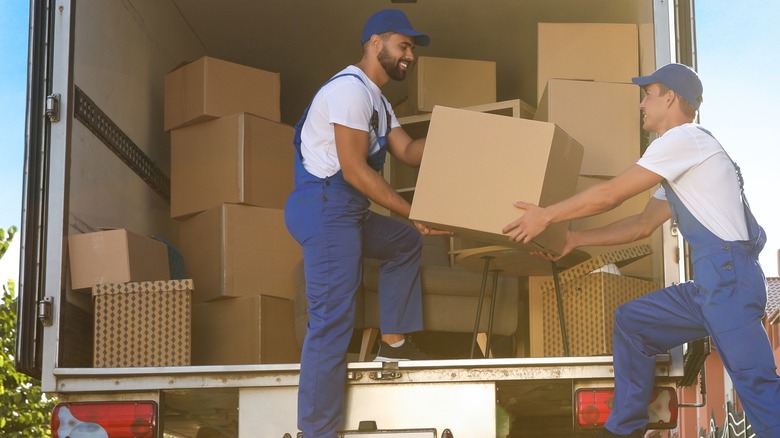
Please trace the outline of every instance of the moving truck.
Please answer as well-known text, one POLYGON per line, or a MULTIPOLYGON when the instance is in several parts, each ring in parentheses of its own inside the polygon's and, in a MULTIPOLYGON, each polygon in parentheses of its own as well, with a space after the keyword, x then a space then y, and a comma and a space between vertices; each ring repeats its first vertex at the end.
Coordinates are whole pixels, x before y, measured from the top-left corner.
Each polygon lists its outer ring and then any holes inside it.
MULTIPOLYGON (((300 271, 263 268, 291 254, 271 255, 247 270, 258 278, 241 286, 220 275, 243 259, 220 256, 232 211, 254 203, 247 189, 215 206, 199 205, 227 172, 240 173, 239 186, 281 168, 254 169, 247 152, 239 152, 232 168, 217 168, 232 146, 197 166, 196 145, 209 135, 205 127, 225 123, 233 145, 257 134, 275 138, 286 154, 291 129, 320 85, 337 71, 360 58, 358 38, 366 18, 380 8, 399 8, 432 39, 430 46, 417 48, 418 72, 404 82, 390 82, 384 91, 400 119, 411 131, 428 120, 433 104, 553 122, 585 146, 578 188, 614 175, 615 167, 600 166, 619 154, 600 149, 602 160, 588 155, 588 126, 567 125, 567 88, 621 85, 668 62, 695 63, 693 1, 641 0, 346 1, 334 2, 221 0, 31 0, 28 99, 17 368, 41 380, 44 391, 59 397, 52 424, 55 436, 215 437, 296 437, 296 404, 299 363, 272 355, 286 348, 297 354, 291 319, 301 315, 300 294, 280 286, 265 288, 266 280, 289 285, 299 280, 300 271), (98 256, 85 264, 78 246, 79 237, 112 232, 119 252, 164 272, 142 280, 181 281, 181 308, 160 311, 155 303, 130 317, 131 330, 146 332, 147 340, 161 334, 160 321, 184 324, 175 344, 156 353, 163 355, 181 354, 184 361, 97 362, 108 353, 132 352, 133 339, 119 337, 103 344, 123 315, 104 308, 106 293, 89 285, 118 282, 120 301, 132 294, 133 278, 103 282, 100 276, 79 284, 75 271, 94 268, 107 260, 95 240, 79 248, 98 256), (266 93, 235 113, 208 112, 222 92, 203 88, 221 61, 248 69, 236 81, 252 77, 235 99, 252 96, 248 88, 263 87, 266 93), (228 358, 242 348, 218 349, 261 334, 261 352, 246 364, 228 358), (196 312, 198 306, 235 303, 247 298, 204 332, 196 326, 217 311, 196 312), (466 71, 466 60, 481 62, 438 99, 428 87, 448 84, 440 78, 466 71), (175 74, 191 67, 195 72, 178 80, 195 82, 185 96, 171 94, 175 74), (177 118, 167 112, 177 105, 195 105, 200 112, 177 118), (253 324, 229 324, 240 312, 256 309, 253 324), (462 60, 452 66, 435 71, 437 59, 462 60), (143 248, 155 244, 165 252, 155 260, 143 248), (221 330, 204 352, 200 340, 221 330), (195 92, 211 96, 197 104, 188 101, 195 92), (209 268, 221 269, 212 280, 200 274, 209 268), (230 297, 240 286, 251 290, 240 298, 230 297), (199 219, 216 225, 198 229, 199 219), (610 38, 611 30, 629 31, 610 38), (208 239, 224 239, 211 247, 208 239)), ((568 356, 550 347, 556 305, 547 306, 550 275, 515 276, 517 322, 511 334, 493 336, 493 347, 474 357, 439 352, 435 360, 381 364, 351 346, 344 436, 423 437, 557 437, 594 434, 608 414, 613 373, 609 342, 594 354, 583 348, 591 339, 568 341, 568 356)), ((701 362, 690 348, 679 348, 657 357, 657 397, 650 408, 655 428, 675 428, 677 415, 676 389, 695 380, 701 362)), ((652 254, 621 269, 624 276, 666 285, 686 279, 685 246, 670 223, 642 244, 652 254)), ((465 274, 458 257, 485 245, 458 234, 429 246, 445 255, 424 260, 444 279, 465 274)), ((291 181, 285 178, 263 179, 264 201, 281 193, 275 204, 253 206, 244 237, 264 232, 253 226, 276 227, 291 181)), ((637 158, 649 140, 638 131, 639 87, 634 87, 629 107, 638 117, 608 120, 610 128, 596 135, 596 144, 623 130, 636 137, 631 157, 637 158)), ((399 189, 414 183, 414 172, 391 161, 383 174, 399 189)), ((470 328, 465 333, 431 334, 430 350, 457 339, 472 340, 470 328)), ((473 290, 479 291, 481 273, 476 269, 473 290)), ((589 255, 606 255, 605 249, 592 248, 589 255)))

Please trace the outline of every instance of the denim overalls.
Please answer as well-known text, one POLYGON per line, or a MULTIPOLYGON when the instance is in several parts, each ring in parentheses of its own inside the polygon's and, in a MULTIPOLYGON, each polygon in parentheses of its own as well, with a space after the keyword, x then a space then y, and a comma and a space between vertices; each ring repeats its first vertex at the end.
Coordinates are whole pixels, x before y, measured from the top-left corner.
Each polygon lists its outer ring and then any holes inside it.
MULTIPOLYGON (((328 178, 319 178, 309 173, 303 166, 300 137, 302 128, 308 113, 308 109, 296 125, 295 144, 295 189, 288 199, 285 211, 286 224, 292 236, 302 245, 309 319, 302 352, 298 399, 298 426, 305 438, 335 438, 337 429, 342 428, 346 370, 346 352, 353 332, 356 309, 356 294, 362 280, 362 257, 381 259, 379 281, 380 332, 404 334, 422 330, 421 284, 419 270, 423 238, 415 228, 369 210, 370 201, 343 179, 341 170, 328 178)), ((387 136, 391 128, 389 111, 384 107, 388 120, 385 135, 378 134, 378 113, 374 111, 370 129, 374 130, 380 147, 379 151, 369 156, 367 162, 374 170, 381 170, 385 161, 387 136)), ((342 76, 359 76, 349 73, 335 76, 331 81, 342 76)))
POLYGON ((700 223, 683 204, 665 180, 663 184, 678 229, 692 248, 691 260, 693 264, 694 280, 668 287, 622 305, 616 310, 613 336, 615 379, 615 398, 612 412, 605 426, 613 433, 624 435, 645 427, 648 421, 647 406, 652 392, 655 369, 655 355, 687 342, 710 335, 735 388, 757 438, 780 438, 780 378, 777 374, 771 347, 762 323, 767 299, 765 278, 757 258, 766 241, 764 230, 759 226, 742 194, 750 240, 743 241, 725 241, 716 236, 700 223))

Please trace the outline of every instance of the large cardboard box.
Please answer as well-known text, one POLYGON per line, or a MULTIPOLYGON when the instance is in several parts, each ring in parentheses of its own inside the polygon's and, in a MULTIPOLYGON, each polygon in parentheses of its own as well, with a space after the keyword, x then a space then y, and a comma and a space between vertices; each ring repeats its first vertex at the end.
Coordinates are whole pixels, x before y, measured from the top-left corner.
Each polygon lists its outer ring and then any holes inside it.
POLYGON ((535 114, 535 119, 554 123, 578 141, 585 149, 580 173, 586 175, 616 176, 635 163, 640 158, 640 88, 632 84, 612 83, 572 80, 551 79, 548 83, 535 114))
POLYGON ((239 203, 272 208, 283 208, 294 184, 294 148, 292 144, 294 133, 293 127, 271 121, 246 113, 240 113, 175 130, 171 133, 171 218, 181 218, 226 203, 239 203))
MULTIPOLYGON (((563 272, 559 276, 565 327, 568 341, 569 356, 611 355, 612 351, 612 335, 614 323, 614 311, 622 304, 661 288, 656 282, 610 273, 608 269, 603 271, 593 272, 612 264, 618 267, 636 260, 650 254, 652 249, 647 245, 639 245, 633 247, 599 255, 563 272)), ((542 284, 543 305, 544 356, 563 356, 564 353, 556 294, 553 281, 542 284)))
POLYGON ((636 24, 610 23, 538 23, 537 101, 541 98, 548 80, 554 78, 630 83, 632 77, 638 76, 639 64, 638 28, 636 24))
POLYGON ((165 76, 164 128, 166 131, 191 124, 240 112, 247 112, 274 121, 280 121, 280 73, 266 71, 206 56, 178 68, 165 76))
POLYGON ((68 236, 69 261, 72 289, 90 288, 97 284, 142 281, 170 280, 170 272, 167 247, 163 242, 131 232, 125 229, 113 229, 68 236))
MULTIPOLYGON (((517 243, 510 243, 507 236, 501 233, 502 228, 522 215, 522 211, 513 206, 513 202, 521 199, 544 207, 574 195, 583 152, 582 146, 555 125, 550 123, 436 106, 433 113, 409 218, 440 229, 452 230, 460 235, 484 242, 493 242, 505 245, 524 246, 517 243)), ((551 226, 530 243, 530 247, 559 253, 565 241, 568 223, 564 222, 551 226)))
POLYGON ((195 297, 197 301, 206 301, 218 298, 246 296, 265 294, 291 299, 295 297, 293 275, 295 264, 302 259, 302 251, 299 244, 290 236, 285 224, 283 210, 235 204, 223 204, 181 222, 179 244, 188 274, 199 286, 199 292, 195 297))
POLYGON ((193 308, 193 365, 265 364, 280 363, 296 363, 300 361, 300 351, 295 337, 294 316, 294 304, 292 300, 264 295, 235 298, 195 304, 193 308))
POLYGON ((192 279, 95 285, 92 290, 94 306, 94 367, 141 367, 186 366, 190 365, 191 353, 191 295, 193 288, 192 279))
POLYGON ((410 72, 407 79, 409 99, 413 113, 433 111, 434 106, 439 105, 453 107, 466 107, 496 102, 496 63, 492 61, 473 60, 422 56, 417 59, 410 72))

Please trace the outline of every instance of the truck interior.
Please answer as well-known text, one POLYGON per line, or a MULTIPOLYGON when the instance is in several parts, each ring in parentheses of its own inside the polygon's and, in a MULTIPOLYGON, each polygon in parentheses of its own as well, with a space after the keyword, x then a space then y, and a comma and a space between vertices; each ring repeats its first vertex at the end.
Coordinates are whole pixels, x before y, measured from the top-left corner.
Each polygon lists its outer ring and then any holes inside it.
MULTIPOLYGON (((135 229, 177 243, 178 223, 169 216, 167 200, 130 168, 149 161, 166 175, 170 168, 170 134, 163 129, 164 75, 182 65, 205 55, 281 74, 281 121, 293 126, 320 85, 336 72, 361 58, 359 38, 365 19, 381 8, 403 9, 415 27, 431 36, 430 46, 416 48, 416 56, 496 61, 496 101, 519 99, 534 108, 538 98, 536 89, 537 23, 632 23, 639 26, 640 72, 645 75, 656 68, 657 41, 667 41, 654 33, 657 3, 652 0, 492 0, 488 2, 465 1, 383 0, 340 2, 223 0, 219 2, 204 0, 73 0, 72 85, 80 90, 148 157, 136 163, 115 159, 94 130, 80 121, 71 119, 64 209, 65 235, 113 227, 135 229)), ((513 423, 508 437, 568 436, 572 429, 572 382, 564 380, 500 381, 496 398, 513 423)), ((165 432, 178 437, 238 436, 238 388, 165 390, 161 408, 165 432)), ((70 290, 66 267, 56 310, 59 314, 59 343, 56 368, 62 370, 92 368, 92 303, 89 294, 70 290)), ((528 298, 520 294, 520 324, 509 351, 517 352, 517 343, 528 344, 528 298)), ((405 82, 390 82, 382 91, 393 105, 408 96, 405 82)), ((27 277, 27 300, 38 302, 45 297, 31 277, 27 277)), ((651 257, 659 281, 663 281, 663 248, 657 247, 651 257)), ((67 250, 63 250, 63 264, 67 266, 67 250)), ((68 109, 75 113, 77 102, 68 109)), ((40 353, 40 347, 26 350, 40 353)), ((28 259, 24 266, 36 265, 28 259)))

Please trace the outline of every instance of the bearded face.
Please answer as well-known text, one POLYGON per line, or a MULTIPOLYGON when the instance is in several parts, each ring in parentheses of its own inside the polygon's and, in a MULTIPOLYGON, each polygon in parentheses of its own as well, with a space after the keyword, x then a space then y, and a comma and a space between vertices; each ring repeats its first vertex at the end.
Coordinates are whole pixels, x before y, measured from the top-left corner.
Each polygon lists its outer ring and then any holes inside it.
POLYGON ((407 69, 410 63, 408 60, 393 56, 389 51, 385 45, 378 54, 378 60, 386 72, 388 76, 394 80, 400 81, 404 80, 407 72, 407 69))

